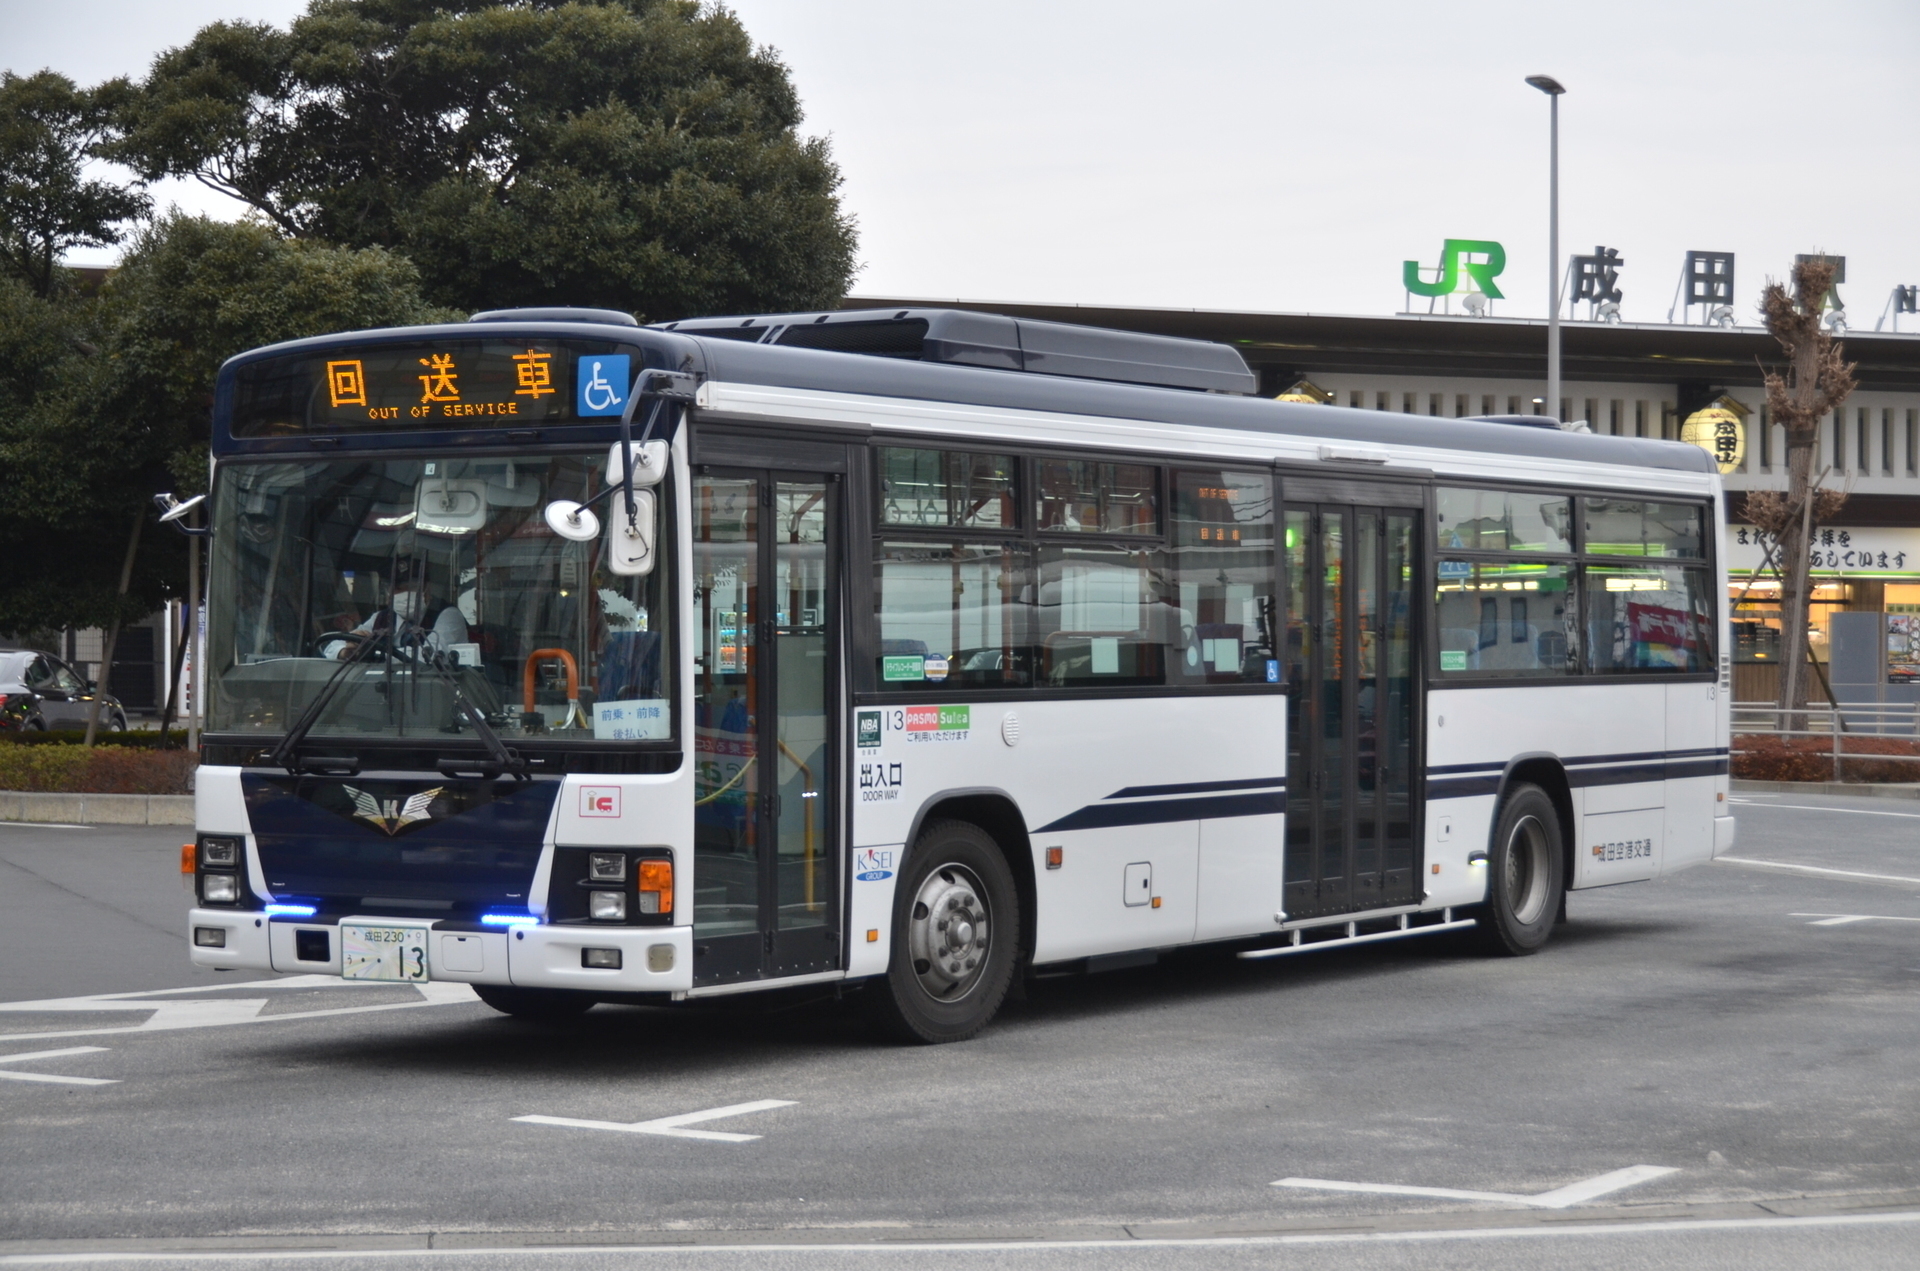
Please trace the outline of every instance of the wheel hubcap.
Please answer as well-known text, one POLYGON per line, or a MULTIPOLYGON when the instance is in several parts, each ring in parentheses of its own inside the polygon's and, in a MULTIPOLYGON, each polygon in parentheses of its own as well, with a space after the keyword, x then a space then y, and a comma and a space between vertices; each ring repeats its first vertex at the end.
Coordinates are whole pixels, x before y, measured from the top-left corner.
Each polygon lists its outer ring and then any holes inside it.
POLYGON ((922 988, 934 999, 953 1002, 969 994, 984 974, 989 952, 989 912, 979 880, 968 868, 949 864, 933 871, 919 887, 909 918, 908 940, 913 969, 922 988))
POLYGON ((1544 828, 1537 818, 1528 815, 1517 822, 1510 837, 1506 854, 1505 894, 1515 919, 1526 926, 1540 920, 1548 904, 1548 882, 1551 872, 1551 863, 1548 856, 1548 839, 1544 828))

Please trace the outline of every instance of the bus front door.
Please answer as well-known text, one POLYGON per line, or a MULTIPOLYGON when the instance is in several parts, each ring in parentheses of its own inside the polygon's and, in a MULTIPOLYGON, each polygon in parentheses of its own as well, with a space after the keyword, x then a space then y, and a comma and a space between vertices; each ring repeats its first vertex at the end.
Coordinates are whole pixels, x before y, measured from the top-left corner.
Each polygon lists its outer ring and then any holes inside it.
POLYGON ((1288 576, 1288 812, 1286 820, 1284 907, 1289 920, 1407 905, 1417 900, 1417 806, 1413 798, 1417 678, 1415 588, 1419 511, 1413 508, 1321 503, 1289 506, 1285 514, 1288 576))
POLYGON ((697 473, 693 491, 694 728, 697 766, 694 871, 694 982, 701 987, 830 971, 840 966, 840 903, 832 730, 839 713, 826 709, 836 690, 838 580, 835 576, 840 490, 838 476, 712 470, 697 473))

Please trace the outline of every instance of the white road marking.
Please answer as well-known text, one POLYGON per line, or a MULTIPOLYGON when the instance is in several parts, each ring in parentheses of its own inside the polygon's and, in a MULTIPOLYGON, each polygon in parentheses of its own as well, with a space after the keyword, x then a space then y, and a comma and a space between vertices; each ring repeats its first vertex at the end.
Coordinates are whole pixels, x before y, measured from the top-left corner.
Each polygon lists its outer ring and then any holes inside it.
POLYGON ((580 1255, 717 1254, 857 1255, 918 1257, 927 1253, 1026 1252, 1388 1244, 1424 1244, 1515 1239, 1529 1240, 1727 1231, 1869 1227, 1920 1223, 1920 1210, 1838 1215, 1531 1224, 1522 1226, 1355 1232, 1351 1231, 1208 1237, 1136 1237, 1068 1240, 1031 1239, 944 1241, 875 1240, 866 1242, 701 1244, 687 1243, 545 1245, 315 1249, 152 1251, 114 1250, 0 1255, 0 1267, 152 1262, 259 1263, 290 1261, 401 1259, 469 1261, 481 1257, 505 1257, 520 1265, 544 1258, 575 1259, 580 1255))
POLYGON ((795 1101, 768 1099, 633 1123, 625 1123, 531 1115, 512 1118, 517 1122, 699 1139, 724 1142, 748 1142, 762 1137, 757 1135, 687 1129, 683 1127, 697 1123, 794 1105, 795 1101))
POLYGON ((1288 1178, 1275 1181, 1271 1186, 1307 1189, 1496 1202, 1529 1207, 1558 1209, 1567 1208, 1634 1185, 1677 1172, 1674 1168, 1636 1165, 1546 1192, 1533 1195, 1300 1178, 1288 1178))
MULTIPOLYGON (((57 1039, 241 1025, 269 1024, 285 1021, 474 1002, 475 996, 470 986, 462 983, 429 981, 410 985, 422 995, 419 1000, 262 1015, 260 1010, 273 999, 266 997, 236 998, 206 995, 224 993, 218 986, 0 1003, 0 1013, 67 1013, 125 1011, 152 1011, 152 1016, 139 1024, 1 1035, 0 1042, 19 1039, 57 1039), (185 994, 198 994, 197 999, 184 1001, 155 1000, 185 994)), ((332 976, 308 975, 277 981, 244 982, 231 988, 255 991, 326 987, 380 986, 382 982, 342 980, 332 976)))
POLYGON ((1793 913, 1788 916, 1818 919, 1806 925, 1823 926, 1838 926, 1873 920, 1920 922, 1920 917, 1911 917, 1864 914, 1833 914, 1793 913))
POLYGON ((1722 856, 1713 858, 1715 863, 1723 863, 1778 869, 1829 876, 1852 878, 1920 885, 1920 878, 1851 871, 1755 859, 1722 856))
MULTIPOLYGON (((95 1086, 109 1084, 118 1084, 117 1080, 65 1076, 0 1070, 0 1079, 18 1081, 95 1086)), ((0 1064, 9 1064, 32 1060, 40 1060, 102 1052, 108 1048, 92 1046, 82 1046, 43 1051, 28 1052, 0 1057, 0 1064)))
POLYGON ((1827 807, 1808 805, 1776 804, 1768 804, 1769 806, 1794 810, 1803 810, 1861 815, 1872 815, 1911 819, 1920 819, 1920 813, 1905 813, 1876 810, 1827 807))

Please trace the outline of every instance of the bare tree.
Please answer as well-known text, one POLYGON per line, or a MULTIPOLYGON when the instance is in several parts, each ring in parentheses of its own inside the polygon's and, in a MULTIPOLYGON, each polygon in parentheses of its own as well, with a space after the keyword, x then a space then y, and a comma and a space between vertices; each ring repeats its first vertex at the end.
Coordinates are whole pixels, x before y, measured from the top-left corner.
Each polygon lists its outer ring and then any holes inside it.
POLYGON ((1847 499, 1844 491, 1820 488, 1828 469, 1815 470, 1821 420, 1841 407, 1855 387, 1854 365, 1843 361, 1843 349, 1820 325, 1822 305, 1833 284, 1834 265, 1816 258, 1795 264, 1792 295, 1778 282, 1769 283, 1759 305, 1769 332, 1779 341, 1787 360, 1785 371, 1766 370, 1764 380, 1771 419, 1782 426, 1787 442, 1788 490, 1751 492, 1747 499, 1748 516, 1755 526, 1771 535, 1779 548, 1782 623, 1780 709, 1798 708, 1809 647, 1807 635, 1811 541, 1814 527, 1833 518, 1847 499))

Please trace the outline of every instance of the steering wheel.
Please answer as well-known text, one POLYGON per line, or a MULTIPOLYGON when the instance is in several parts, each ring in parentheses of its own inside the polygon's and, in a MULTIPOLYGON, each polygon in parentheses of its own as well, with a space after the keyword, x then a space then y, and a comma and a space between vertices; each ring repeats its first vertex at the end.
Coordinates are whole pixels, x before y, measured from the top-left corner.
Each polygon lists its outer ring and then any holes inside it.
POLYGON ((316 638, 312 643, 313 656, 345 660, 340 658, 340 650, 336 648, 328 653, 327 646, 343 642, 352 646, 358 646, 373 638, 371 633, 355 631, 329 631, 316 638))

